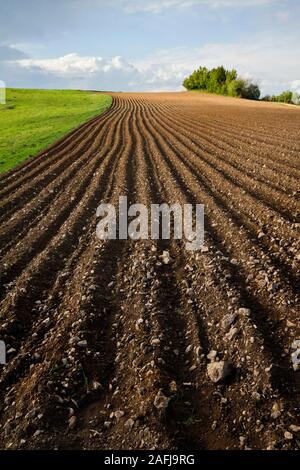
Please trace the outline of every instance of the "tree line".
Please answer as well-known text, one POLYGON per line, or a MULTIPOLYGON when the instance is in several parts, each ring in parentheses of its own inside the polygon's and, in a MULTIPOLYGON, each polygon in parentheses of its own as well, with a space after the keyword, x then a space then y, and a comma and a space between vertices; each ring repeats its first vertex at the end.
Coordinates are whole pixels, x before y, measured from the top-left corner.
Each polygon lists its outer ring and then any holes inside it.
MULTIPOLYGON (((183 85, 187 90, 200 90, 204 92, 208 92, 242 98, 256 100, 260 99, 261 92, 258 85, 250 80, 239 77, 235 69, 227 70, 222 66, 220 66, 215 68, 209 69, 205 67, 200 67, 184 80, 183 85)), ((291 91, 286 91, 278 95, 267 95, 261 99, 264 101, 279 102, 300 105, 300 95, 291 91)))
POLYGON ((264 101, 277 102, 278 102, 290 104, 300 104, 300 95, 294 92, 287 90, 289 91, 285 91, 278 95, 267 95, 261 99, 264 101))

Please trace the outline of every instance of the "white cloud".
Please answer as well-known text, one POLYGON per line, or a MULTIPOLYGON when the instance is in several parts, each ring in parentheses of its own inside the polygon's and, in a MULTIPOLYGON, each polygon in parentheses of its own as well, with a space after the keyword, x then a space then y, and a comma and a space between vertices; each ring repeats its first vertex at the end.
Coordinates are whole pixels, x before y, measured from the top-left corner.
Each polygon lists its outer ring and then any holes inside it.
POLYGON ((291 86, 291 90, 296 93, 300 94, 300 79, 298 80, 296 80, 292 81, 291 86))
POLYGON ((275 39, 266 35, 248 43, 219 43, 205 44, 199 47, 190 49, 185 47, 158 51, 155 55, 147 57, 143 60, 129 62, 118 55, 107 60, 101 57, 82 56, 76 53, 72 53, 61 57, 49 59, 42 59, 24 58, 5 62, 6 66, 10 66, 10 75, 14 66, 16 76, 22 76, 22 72, 34 78, 33 86, 45 87, 49 82, 52 86, 71 88, 135 91, 177 90, 182 89, 182 80, 201 64, 211 68, 222 64, 228 68, 236 68, 241 75, 252 78, 258 81, 264 93, 275 93, 289 88, 299 92, 300 82, 299 34, 296 35, 275 39))
POLYGON ((119 90, 143 90, 150 91, 158 89, 165 90, 179 89, 186 72, 179 67, 179 69, 170 64, 166 68, 166 64, 152 63, 143 66, 138 64, 129 63, 120 56, 115 56, 108 60, 98 57, 81 56, 76 53, 71 53, 59 58, 49 59, 22 59, 10 63, 15 65, 27 71, 34 71, 40 74, 41 78, 48 76, 55 77, 66 82, 70 86, 78 88, 89 88, 119 90))
POLYGON ((123 60, 120 56, 114 57, 108 61, 100 57, 96 57, 80 56, 76 53, 71 53, 61 57, 52 59, 24 59, 16 61, 17 64, 26 69, 34 68, 42 72, 48 72, 61 77, 77 77, 82 75, 91 77, 94 75, 102 72, 107 73, 113 70, 122 70, 128 72, 134 71, 134 67, 123 60))
POLYGON ((263 93, 271 93, 296 86, 300 78, 299 34, 275 39, 267 35, 245 43, 230 43, 226 44, 220 43, 208 44, 192 49, 183 48, 161 51, 157 54, 142 61, 134 63, 136 67, 146 72, 163 70, 178 86, 182 76, 186 75, 201 65, 212 67, 222 64, 228 68, 236 68, 240 74, 258 81, 261 86, 263 93))

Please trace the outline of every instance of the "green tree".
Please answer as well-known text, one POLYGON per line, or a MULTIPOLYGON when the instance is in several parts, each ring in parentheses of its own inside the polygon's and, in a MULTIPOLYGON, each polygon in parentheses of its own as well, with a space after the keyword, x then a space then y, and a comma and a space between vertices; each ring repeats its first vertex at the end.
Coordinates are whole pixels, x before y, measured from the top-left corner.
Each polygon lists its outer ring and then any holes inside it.
POLYGON ((200 67, 184 80, 183 85, 188 90, 199 90, 226 95, 251 99, 259 99, 260 95, 260 91, 258 85, 249 81, 244 80, 238 77, 237 71, 235 69, 227 70, 222 66, 218 66, 210 70, 205 67, 200 67))
POLYGON ((257 84, 247 81, 246 83, 245 81, 245 85, 244 89, 242 93, 242 98, 244 98, 254 100, 259 100, 261 92, 257 84))
POLYGON ((230 82, 227 87, 228 93, 228 95, 234 97, 238 97, 242 98, 243 96, 244 91, 245 87, 245 80, 238 78, 240 79, 236 79, 230 82))
POLYGON ((274 95, 270 96, 271 95, 267 95, 262 99, 265 101, 293 104, 300 104, 300 95, 298 95, 298 94, 288 90, 289 91, 285 91, 278 95, 274 95))

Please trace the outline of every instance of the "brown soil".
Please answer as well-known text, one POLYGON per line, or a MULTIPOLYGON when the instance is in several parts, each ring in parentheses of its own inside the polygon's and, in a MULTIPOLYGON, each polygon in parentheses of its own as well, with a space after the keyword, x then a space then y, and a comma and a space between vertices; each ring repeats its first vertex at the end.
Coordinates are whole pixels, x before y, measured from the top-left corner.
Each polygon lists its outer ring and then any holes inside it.
POLYGON ((174 94, 114 94, 113 108, 70 134, 46 151, 0 178, 1 300, 0 339, 5 340, 8 351, 8 365, 0 367, 0 447, 8 449, 223 449, 227 448, 278 449, 298 449, 300 445, 300 373, 293 370, 291 359, 291 343, 300 337, 299 306, 299 238, 300 112, 296 108, 217 97, 180 93, 174 94), (183 243, 176 241, 98 241, 95 234, 97 205, 103 201, 117 203, 119 196, 127 194, 130 202, 154 203, 173 202, 205 204, 207 253, 185 251, 183 243), (226 383, 214 384, 207 375, 208 352, 216 350, 219 359, 231 361, 234 372, 226 383), (167 409, 159 410, 154 403, 159 390, 170 399, 167 409), (223 324, 229 313, 235 314, 234 331, 223 324), (165 266, 159 259, 164 249, 170 252, 171 262, 165 266))

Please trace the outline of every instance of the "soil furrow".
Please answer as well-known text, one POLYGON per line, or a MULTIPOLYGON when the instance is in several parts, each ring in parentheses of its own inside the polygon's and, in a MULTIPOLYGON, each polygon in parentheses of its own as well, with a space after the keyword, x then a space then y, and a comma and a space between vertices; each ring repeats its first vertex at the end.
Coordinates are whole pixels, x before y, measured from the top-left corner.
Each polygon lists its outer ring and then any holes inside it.
POLYGON ((298 197, 300 112, 279 106, 192 93, 114 94, 112 108, 73 131, 40 154, 0 177, 1 267, 0 339, 6 342, 8 364, 0 367, 0 447, 7 449, 185 449, 299 449, 300 378, 291 363, 292 343, 299 338, 299 204, 298 197), (101 202, 114 204, 118 216, 119 196, 128 196, 128 205, 139 203, 150 209, 151 204, 205 204, 205 245, 198 251, 187 251, 185 240, 167 240, 99 240, 96 235, 96 210, 101 202), (228 376, 215 383, 208 371, 223 361, 228 367, 228 376))

